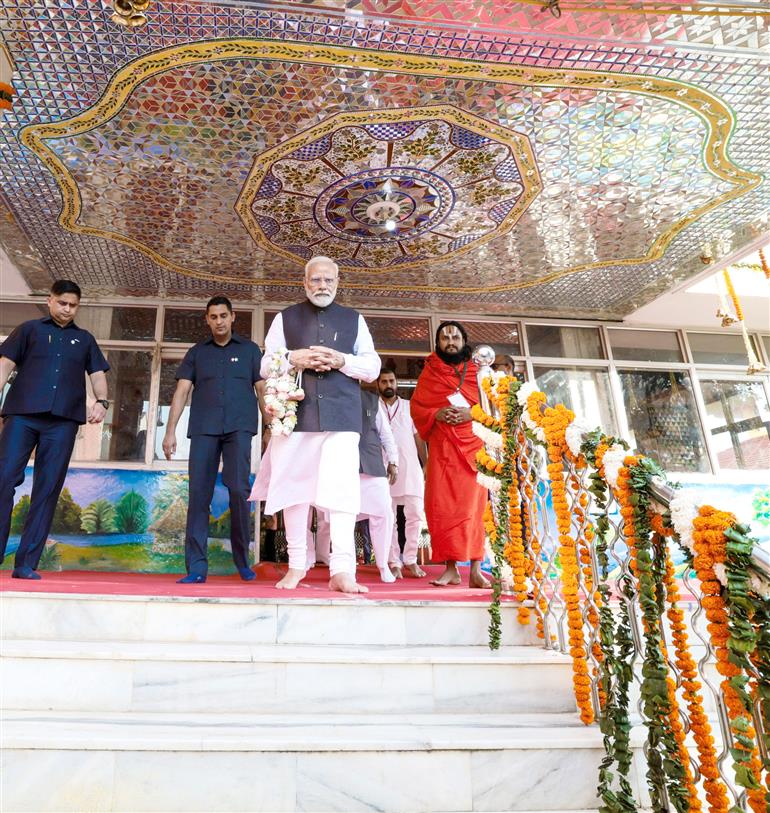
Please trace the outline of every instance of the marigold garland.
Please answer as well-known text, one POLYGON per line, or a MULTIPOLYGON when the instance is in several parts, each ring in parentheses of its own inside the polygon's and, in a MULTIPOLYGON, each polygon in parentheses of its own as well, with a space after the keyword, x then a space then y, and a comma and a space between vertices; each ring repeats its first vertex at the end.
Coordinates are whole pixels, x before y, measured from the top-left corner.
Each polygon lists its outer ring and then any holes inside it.
POLYGON ((523 536, 523 527, 518 475, 516 469, 516 459, 518 455, 514 454, 514 461, 510 467, 509 504, 509 528, 508 539, 504 549, 504 554, 511 567, 513 575, 513 587, 515 598, 520 604, 518 611, 518 621, 524 625, 530 622, 530 609, 523 604, 527 599, 527 573, 525 548, 523 536))
POLYGON ((631 568, 637 580, 637 593, 642 612, 644 639, 644 662, 642 668, 642 708, 648 733, 647 776, 654 810, 665 810, 664 793, 678 813, 689 813, 691 801, 687 793, 688 773, 688 759, 683 741, 684 733, 677 727, 679 712, 676 693, 671 691, 661 624, 658 588, 660 581, 656 576, 655 563, 650 544, 649 499, 646 488, 649 483, 648 469, 653 465, 647 459, 627 454, 620 470, 615 491, 624 521, 624 536, 629 549, 631 568))
MULTIPOLYGON (((704 708, 701 683, 698 677, 697 666, 690 650, 684 613, 678 606, 680 595, 670 554, 666 550, 664 580, 668 604, 667 617, 669 622, 674 648, 675 662, 679 671, 691 728, 698 752, 698 767, 703 779, 703 784, 710 813, 728 813, 729 802, 726 788, 719 775, 717 752, 712 729, 704 708)), ((656 513, 652 518, 652 528, 659 536, 671 536, 674 530, 664 526, 662 516, 656 513)))
POLYGON ((561 404, 554 408, 547 407, 538 419, 532 411, 534 405, 544 402, 544 394, 535 392, 528 397, 528 408, 532 417, 545 431, 549 462, 547 467, 551 486, 552 501, 559 533, 559 552, 562 569, 562 592, 567 611, 569 650, 573 664, 573 684, 581 720, 586 724, 593 723, 595 716, 591 696, 591 688, 579 590, 579 569, 575 541, 571 535, 571 514, 566 495, 566 486, 563 459, 567 447, 564 434, 567 426, 574 418, 574 414, 561 404))
POLYGON ((740 301, 735 290, 731 277, 728 270, 724 268, 723 273, 723 278, 729 295, 732 302, 737 319, 742 323, 744 320, 744 316, 740 301))
POLYGON ((765 256, 764 249, 760 248, 758 252, 760 263, 761 268, 766 278, 770 281, 770 266, 765 256))
POLYGON ((748 680, 741 666, 736 663, 733 654, 736 647, 742 648, 740 640, 735 640, 730 615, 735 612, 724 600, 722 586, 714 571, 714 564, 725 562, 727 558, 727 533, 737 522, 731 513, 718 511, 710 506, 702 506, 694 522, 693 541, 695 549, 693 564, 700 582, 703 595, 702 603, 709 623, 708 627, 715 652, 717 670, 723 679, 720 686, 734 741, 732 751, 737 783, 745 788, 749 804, 754 813, 766 813, 767 809, 764 789, 762 787, 762 768, 751 718, 751 698, 746 689, 748 680))

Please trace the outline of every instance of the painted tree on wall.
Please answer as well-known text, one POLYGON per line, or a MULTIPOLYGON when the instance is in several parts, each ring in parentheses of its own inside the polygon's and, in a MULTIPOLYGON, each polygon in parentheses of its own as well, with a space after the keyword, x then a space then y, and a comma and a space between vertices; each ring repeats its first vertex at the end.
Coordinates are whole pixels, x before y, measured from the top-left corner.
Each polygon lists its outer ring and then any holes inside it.
POLYGON ((14 507, 12 511, 10 533, 13 534, 21 534, 27 517, 29 512, 30 502, 30 495, 24 495, 14 507))
POLYGON ((148 504, 144 497, 132 489, 121 497, 115 507, 115 522, 116 530, 121 533, 140 534, 146 532, 149 522, 148 504))
POLYGON ((115 507, 107 499, 101 498, 87 505, 82 511, 81 520, 81 529, 89 534, 108 533, 116 532, 116 516, 115 507))
POLYGON ((81 516, 82 510, 79 504, 75 502, 68 488, 65 487, 61 493, 54 514, 51 530, 52 533, 71 534, 76 534, 80 532, 81 528, 81 516))

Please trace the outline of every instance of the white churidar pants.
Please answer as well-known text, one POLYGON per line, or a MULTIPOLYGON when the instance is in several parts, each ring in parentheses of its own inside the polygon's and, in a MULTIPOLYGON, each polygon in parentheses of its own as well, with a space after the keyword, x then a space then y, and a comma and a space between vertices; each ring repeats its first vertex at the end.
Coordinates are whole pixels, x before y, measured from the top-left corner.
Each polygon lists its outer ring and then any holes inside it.
POLYGON ((307 570, 311 569, 317 562, 328 566, 330 557, 331 543, 329 522, 328 518, 322 509, 316 509, 316 530, 315 537, 311 529, 312 525, 312 507, 308 517, 307 544, 307 570))
MULTIPOLYGON (((354 536, 355 514, 332 510, 329 514, 329 524, 331 543, 331 553, 329 557, 330 576, 345 572, 355 578, 356 564, 354 536)), ((289 568, 305 571, 307 563, 307 528, 310 503, 291 505, 283 509, 289 564, 289 568)))
POLYGON ((370 535, 377 568, 383 570, 391 561, 398 564, 399 558, 389 560, 389 555, 393 530, 394 517, 391 504, 390 491, 387 478, 361 474, 361 506, 358 519, 368 519, 370 535))
POLYGON ((405 525, 405 544, 403 554, 403 565, 412 565, 417 563, 417 556, 424 511, 423 498, 419 496, 404 495, 392 499, 392 511, 394 517, 390 555, 390 563, 399 563, 401 559, 401 553, 398 541, 397 524, 394 520, 398 505, 404 505, 405 525))

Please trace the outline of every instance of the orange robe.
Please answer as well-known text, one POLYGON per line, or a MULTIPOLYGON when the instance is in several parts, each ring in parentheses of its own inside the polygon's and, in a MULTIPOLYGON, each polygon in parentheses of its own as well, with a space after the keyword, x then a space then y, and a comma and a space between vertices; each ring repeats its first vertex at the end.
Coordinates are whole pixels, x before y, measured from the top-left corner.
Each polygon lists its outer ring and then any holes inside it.
MULTIPOLYGON (((456 368, 444 362, 434 352, 428 358, 416 386, 410 405, 411 415, 420 437, 428 443, 429 447, 425 494, 425 511, 431 539, 433 561, 484 559, 484 537, 483 514, 488 497, 487 491, 476 482, 475 454, 482 445, 482 441, 473 434, 470 422, 454 425, 435 421, 435 415, 441 408, 449 406, 448 396, 457 391, 462 373, 462 364, 456 368)), ((477 367, 469 360, 461 392, 470 405, 478 403, 477 367)))

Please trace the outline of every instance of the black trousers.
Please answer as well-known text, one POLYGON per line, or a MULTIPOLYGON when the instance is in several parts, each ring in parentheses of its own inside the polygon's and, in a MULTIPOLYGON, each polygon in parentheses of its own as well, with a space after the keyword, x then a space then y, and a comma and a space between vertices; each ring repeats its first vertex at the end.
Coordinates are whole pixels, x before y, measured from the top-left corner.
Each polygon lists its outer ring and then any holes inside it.
POLYGON ((222 479, 229 492, 229 505, 231 516, 231 546, 234 563, 238 569, 249 567, 248 550, 250 539, 250 505, 248 501, 250 490, 249 482, 252 433, 243 430, 222 435, 192 435, 189 462, 189 501, 187 517, 185 543, 185 563, 188 574, 206 575, 208 570, 207 552, 210 509, 220 458, 223 464, 222 479))
POLYGON ((75 421, 43 413, 38 415, 13 415, 5 417, 0 438, 0 562, 3 561, 8 540, 15 490, 24 480, 24 472, 32 451, 36 450, 30 505, 15 559, 15 566, 37 568, 51 527, 57 502, 64 483, 79 426, 75 421))

